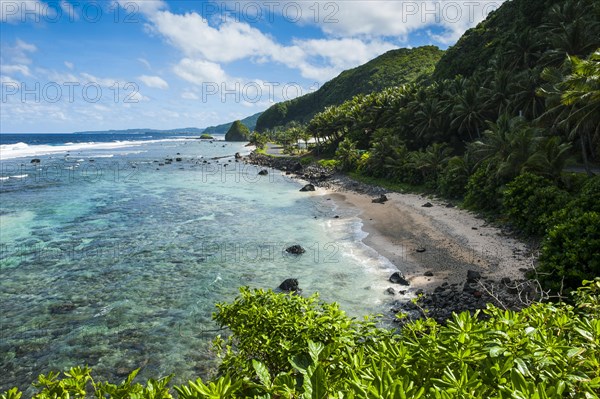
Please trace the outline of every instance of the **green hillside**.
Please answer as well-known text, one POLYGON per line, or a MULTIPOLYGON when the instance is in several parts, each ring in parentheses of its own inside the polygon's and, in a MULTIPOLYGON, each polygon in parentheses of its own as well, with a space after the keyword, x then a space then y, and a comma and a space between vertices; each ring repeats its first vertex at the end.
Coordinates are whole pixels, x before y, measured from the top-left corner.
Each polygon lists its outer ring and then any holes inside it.
POLYGON ((600 21, 600 7, 597 2, 590 15, 589 11, 592 7, 593 2, 588 0, 573 1, 551 0, 521 1, 513 0, 504 2, 500 8, 489 15, 487 19, 465 33, 456 44, 448 49, 437 64, 433 75, 433 79, 451 79, 458 75, 469 77, 479 71, 484 71, 489 68, 498 69, 511 69, 516 64, 522 69, 552 65, 563 61, 566 53, 576 56, 584 57, 592 52, 598 43, 598 21, 600 21), (593 24, 583 23, 587 20, 593 24))
POLYGON ((318 112, 331 105, 338 105, 358 94, 366 94, 386 88, 416 81, 420 78, 429 75, 434 69, 435 65, 442 55, 443 51, 434 46, 425 46, 412 49, 402 49, 392 50, 356 68, 344 71, 338 76, 325 84, 316 92, 307 94, 296 99, 276 104, 265 111, 258 119, 256 126, 257 131, 262 132, 273 127, 284 125, 292 121, 307 122, 318 112))
MULTIPOLYGON (((227 123, 215 126, 211 126, 204 129, 203 133, 208 134, 226 134, 231 127, 234 122, 227 123)), ((256 123, 262 112, 260 112, 253 115, 246 117, 240 121, 251 131, 255 130, 256 123)))

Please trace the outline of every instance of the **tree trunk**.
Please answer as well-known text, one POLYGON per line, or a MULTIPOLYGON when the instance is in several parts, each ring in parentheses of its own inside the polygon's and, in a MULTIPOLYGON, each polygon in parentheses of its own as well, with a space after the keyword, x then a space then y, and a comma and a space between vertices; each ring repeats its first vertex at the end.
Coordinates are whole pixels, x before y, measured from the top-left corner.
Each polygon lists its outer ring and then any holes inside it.
POLYGON ((587 154, 587 150, 585 140, 587 135, 585 134, 586 133, 582 134, 580 138, 582 153, 582 157, 584 165, 584 168, 588 176, 590 177, 594 176, 590 168, 588 159, 587 154))

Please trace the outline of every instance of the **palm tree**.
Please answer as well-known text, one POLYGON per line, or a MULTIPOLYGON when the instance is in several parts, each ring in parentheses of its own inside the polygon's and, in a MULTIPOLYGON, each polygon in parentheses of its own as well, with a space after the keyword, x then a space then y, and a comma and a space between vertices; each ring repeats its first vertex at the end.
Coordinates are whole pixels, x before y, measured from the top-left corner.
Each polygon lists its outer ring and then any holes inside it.
POLYGON ((587 155, 598 156, 591 151, 592 143, 600 140, 600 49, 598 49, 586 60, 573 56, 568 57, 566 65, 570 71, 566 76, 556 69, 548 68, 543 71, 542 77, 550 83, 543 85, 538 92, 542 96, 546 97, 547 103, 547 110, 543 117, 554 121, 554 125, 565 130, 568 134, 569 140, 579 140, 584 166, 588 174, 592 175, 587 155))
POLYGON ((448 162, 452 151, 445 143, 435 143, 430 146, 424 151, 420 151, 412 152, 409 157, 408 166, 420 171, 425 181, 435 181, 438 175, 448 162))
POLYGON ((489 173, 494 173, 498 178, 507 180, 519 174, 526 162, 535 151, 536 145, 536 141, 540 133, 540 129, 535 128, 526 122, 526 120, 520 117, 511 117, 505 113, 500 116, 496 122, 488 122, 489 127, 483 134, 483 139, 470 144, 468 151, 477 161, 478 166, 486 161, 489 173))
POLYGON ((482 101, 480 93, 474 86, 470 86, 463 92, 457 95, 455 104, 452 110, 452 114, 453 118, 451 124, 457 129, 460 134, 467 133, 470 142, 476 137, 480 138, 480 128, 484 123, 484 119, 482 105, 482 101))
POLYGON ((336 158, 339 162, 342 170, 347 171, 354 169, 360 157, 359 153, 356 147, 356 143, 346 137, 345 139, 340 142, 338 148, 336 152, 336 158))
POLYGON ((570 143, 562 143, 560 137, 554 136, 544 138, 538 142, 537 150, 526 162, 524 168, 526 170, 555 181, 559 180, 564 169, 570 159, 570 150, 572 147, 570 143))
POLYGON ((510 104, 511 106, 510 111, 515 114, 518 114, 531 120, 539 117, 544 112, 544 102, 542 98, 536 94, 540 85, 539 78, 539 73, 533 70, 528 69, 514 77, 514 81, 510 85, 510 91, 513 93, 511 97, 510 104))

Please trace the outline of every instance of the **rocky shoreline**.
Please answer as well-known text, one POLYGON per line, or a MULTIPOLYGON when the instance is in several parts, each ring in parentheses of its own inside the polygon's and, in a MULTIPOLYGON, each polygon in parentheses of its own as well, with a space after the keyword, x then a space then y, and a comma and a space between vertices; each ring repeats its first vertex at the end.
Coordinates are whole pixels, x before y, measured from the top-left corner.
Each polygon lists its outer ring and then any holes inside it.
MULTIPOLYGON (((398 282, 407 283, 401 270, 399 274, 403 279, 390 278, 390 286, 387 291, 390 295, 390 315, 403 314, 409 316, 397 321, 402 324, 407 320, 425 317, 430 317, 443 324, 453 313, 467 310, 472 313, 480 309, 485 309, 488 302, 504 309, 519 310, 539 298, 539 291, 536 283, 525 278, 525 273, 531 270, 527 267, 521 267, 509 277, 491 276, 481 270, 481 260, 472 259, 473 265, 465 272, 465 264, 461 265, 464 274, 450 279, 438 275, 438 271, 427 271, 420 276, 409 275, 407 280, 427 282, 424 287, 414 290, 398 282), (405 294, 409 289, 416 300, 409 300, 404 296, 400 299, 394 298, 397 293, 405 294)), ((254 152, 243 159, 245 162, 267 168, 277 169, 293 178, 301 179, 313 185, 333 192, 358 194, 372 197, 373 207, 386 202, 389 191, 383 188, 355 181, 347 176, 314 164, 303 166, 296 157, 270 157, 254 152)), ((429 201, 420 206, 434 207, 429 201)), ((424 252, 425 248, 415 248, 415 252, 424 252)), ((447 259, 451 263, 457 259, 447 259)))

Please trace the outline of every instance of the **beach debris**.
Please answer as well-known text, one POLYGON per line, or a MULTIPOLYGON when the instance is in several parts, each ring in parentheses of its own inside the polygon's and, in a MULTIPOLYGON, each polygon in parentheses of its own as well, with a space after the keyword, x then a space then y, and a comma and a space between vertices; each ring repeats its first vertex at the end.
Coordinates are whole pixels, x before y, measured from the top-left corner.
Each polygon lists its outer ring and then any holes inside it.
POLYGON ((395 295, 396 292, 395 291, 392 287, 388 287, 385 291, 385 294, 394 295, 395 295))
POLYGON ((258 174, 258 175, 265 176, 263 175, 268 175, 268 171, 265 169, 263 169, 259 171, 258 174))
POLYGON ((429 208, 434 206, 429 202, 427 202, 421 206, 424 207, 429 208))
POLYGON ((416 252, 421 253, 425 252, 426 250, 426 248, 422 247, 418 247, 416 250, 416 252))
POLYGON ((278 288, 286 292, 300 292, 301 290, 299 287, 299 282, 297 279, 293 278, 288 278, 281 283, 278 288))
POLYGON ((428 277, 432 277, 434 275, 432 271, 426 271, 424 274, 424 276, 428 277))
POLYGON ((372 203, 378 203, 382 204, 388 201, 388 199, 386 195, 385 194, 381 194, 378 198, 372 199, 372 203))
POLYGON ((311 191, 315 191, 315 186, 312 184, 306 184, 304 187, 299 190, 299 191, 304 192, 311 191))
POLYGON ((37 158, 35 158, 31 160, 30 163, 32 164, 36 163, 36 164, 41 162, 41 160, 37 158))
POLYGON ((286 247, 286 252, 296 255, 300 255, 305 252, 305 249, 299 245, 294 245, 287 248, 286 247))
POLYGON ((406 280, 406 279, 402 273, 403 272, 398 271, 396 272, 395 272, 389 277, 389 281, 395 284, 405 285, 407 286, 411 284, 406 280))

